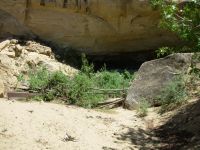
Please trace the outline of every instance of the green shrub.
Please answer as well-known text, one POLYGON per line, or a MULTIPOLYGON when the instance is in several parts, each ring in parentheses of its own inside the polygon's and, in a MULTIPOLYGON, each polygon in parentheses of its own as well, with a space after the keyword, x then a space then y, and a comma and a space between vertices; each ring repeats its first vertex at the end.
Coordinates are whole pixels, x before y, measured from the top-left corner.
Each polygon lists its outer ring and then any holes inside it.
MULTIPOLYGON (((130 83, 133 78, 128 71, 124 71, 124 73, 120 73, 116 71, 111 71, 103 70, 101 71, 96 73, 93 79, 96 83, 96 87, 100 88, 101 89, 124 89, 129 87, 130 85, 130 83)), ((112 94, 112 97, 121 97, 123 93, 121 92, 123 91, 117 91, 119 92, 115 92, 115 94, 112 94)))
POLYGON ((70 104, 76 104, 80 106, 87 107, 91 107, 95 106, 96 102, 96 96, 94 94, 90 93, 89 94, 90 87, 91 89, 94 85, 94 83, 86 74, 80 73, 74 77, 73 80, 70 81, 70 83, 68 91, 68 96, 69 100, 68 100, 70 104))
POLYGON ((105 66, 104 68, 103 68, 99 71, 95 73, 93 64, 89 64, 88 60, 86 59, 85 55, 82 55, 82 67, 80 72, 70 81, 70 85, 69 89, 68 94, 69 99, 68 100, 70 104, 77 104, 77 105, 89 108, 95 107, 98 103, 109 98, 110 97, 118 97, 122 96, 122 93, 118 92, 111 94, 109 94, 106 92, 99 94, 98 90, 93 90, 96 89, 119 89, 126 88, 130 85, 129 84, 133 77, 128 71, 123 72, 125 73, 120 73, 116 71, 107 71, 105 66))
POLYGON ((161 113, 171 110, 179 106, 185 102, 187 97, 187 92, 185 82, 182 76, 177 76, 179 77, 174 78, 174 80, 169 83, 162 91, 162 93, 159 97, 158 95, 158 102, 161 103, 161 113))
POLYGON ((147 116, 148 112, 148 109, 150 106, 149 102, 145 99, 142 99, 139 103, 138 109, 137 110, 139 117, 143 117, 147 116))
POLYGON ((20 82, 25 80, 24 77, 23 73, 22 75, 21 73, 18 77, 17 75, 17 81, 20 82))
POLYGON ((165 56, 165 55, 173 53, 174 49, 172 48, 166 47, 162 47, 157 50, 156 51, 157 57, 159 58, 165 56))
POLYGON ((90 77, 94 74, 94 65, 89 63, 87 59, 85 54, 82 54, 82 62, 81 73, 85 74, 90 77))
POLYGON ((94 77, 97 83, 98 87, 102 88, 103 89, 116 89, 121 88, 124 80, 123 75, 122 75, 118 72, 112 71, 114 72, 105 71, 101 71, 103 72, 99 72, 94 76, 96 77, 94 77))
POLYGON ((43 67, 41 68, 39 68, 35 70, 33 70, 30 72, 29 79, 30 89, 38 91, 42 91, 43 89, 47 87, 49 80, 49 73, 47 69, 43 67))
POLYGON ((125 79, 123 74, 117 72, 101 71, 103 72, 98 72, 93 74, 93 75, 88 76, 88 75, 84 73, 80 73, 73 78, 70 85, 68 95, 70 104, 76 104, 80 106, 87 107, 92 108, 90 107, 95 107, 98 102, 108 99, 110 97, 121 97, 123 93, 119 92, 116 92, 112 94, 107 94, 107 92, 106 92, 99 94, 98 90, 93 90, 96 89, 123 89, 123 85, 126 89, 128 84, 129 85, 131 78, 125 79))
POLYGON ((69 86, 70 80, 70 78, 61 72, 57 71, 59 72, 55 72, 50 75, 50 77, 48 85, 48 88, 50 91, 51 89, 54 94, 54 96, 59 97, 64 97, 62 96, 66 97, 67 95, 67 90, 69 86))
POLYGON ((62 97, 67 95, 66 90, 68 88, 67 83, 68 85, 69 78, 61 72, 58 72, 50 73, 47 69, 43 68, 39 68, 39 69, 32 71, 29 77, 29 79, 30 89, 38 92, 41 93, 41 98, 46 101, 50 101, 54 99, 56 97, 62 97))
POLYGON ((56 72, 52 73, 48 72, 46 68, 40 68, 31 72, 29 81, 31 89, 41 93, 41 98, 45 101, 50 101, 56 98, 61 98, 59 97, 65 98, 66 102, 89 108, 95 107, 98 103, 111 97, 118 97, 122 96, 122 92, 118 91, 112 94, 105 92, 99 93, 97 89, 119 89, 128 88, 129 84, 133 77, 128 71, 123 72, 125 73, 120 73, 116 71, 107 71, 105 68, 95 73, 93 64, 89 64, 84 54, 82 57, 83 65, 81 71, 76 75, 72 78, 67 77, 66 75, 61 72, 56 72))

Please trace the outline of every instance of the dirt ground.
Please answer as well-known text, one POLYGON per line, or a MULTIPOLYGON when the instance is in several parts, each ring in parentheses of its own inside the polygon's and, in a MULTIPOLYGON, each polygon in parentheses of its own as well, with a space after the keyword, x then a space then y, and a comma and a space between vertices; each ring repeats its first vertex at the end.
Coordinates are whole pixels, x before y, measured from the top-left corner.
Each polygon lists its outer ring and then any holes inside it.
POLYGON ((52 103, 33 102, 11 101, 4 99, 0 99, 0 150, 69 150, 200 150, 200 110, 200 100, 191 101, 180 108, 162 115, 157 114, 159 108, 150 108, 149 110, 148 116, 144 118, 139 118, 136 111, 131 111, 120 108, 109 110, 91 110, 78 107, 52 103))
MULTIPOLYGON (((149 138, 147 133, 146 135, 141 131, 146 131, 153 126, 150 118, 149 122, 137 117, 136 111, 130 111, 119 108, 112 110, 89 110, 73 106, 69 106, 51 103, 29 102, 9 101, 5 99, 0 99, 0 150, 44 150, 48 149, 53 150, 121 150, 131 150, 140 149, 142 145, 146 144, 145 139, 149 138)), ((148 146, 150 149, 151 145, 148 146)))

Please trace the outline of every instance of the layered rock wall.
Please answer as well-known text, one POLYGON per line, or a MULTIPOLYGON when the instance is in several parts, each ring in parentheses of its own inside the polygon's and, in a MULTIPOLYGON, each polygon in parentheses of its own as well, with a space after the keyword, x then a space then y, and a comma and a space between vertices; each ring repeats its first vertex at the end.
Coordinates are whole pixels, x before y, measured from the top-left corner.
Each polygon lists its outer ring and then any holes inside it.
POLYGON ((152 10, 147 0, 14 0, 0 0, 0 33, 3 35, 9 34, 20 35, 32 35, 34 34, 45 40, 51 41, 63 46, 75 48, 91 54, 104 54, 153 50, 164 45, 173 45, 179 40, 173 35, 158 28, 159 17, 159 12, 152 10))

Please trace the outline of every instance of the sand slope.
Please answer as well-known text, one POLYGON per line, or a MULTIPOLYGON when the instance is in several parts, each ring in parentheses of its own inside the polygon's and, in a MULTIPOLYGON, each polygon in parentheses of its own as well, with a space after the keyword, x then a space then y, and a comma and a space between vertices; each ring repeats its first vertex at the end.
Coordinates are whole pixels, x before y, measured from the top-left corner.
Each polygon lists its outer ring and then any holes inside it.
MULTIPOLYGON (((114 149, 119 150, 139 149, 140 148, 132 143, 134 135, 128 136, 129 131, 132 130, 145 129, 145 125, 144 121, 136 116, 136 112, 125 110, 120 108, 105 112, 101 112, 96 110, 89 110, 72 106, 68 106, 49 103, 29 102, 9 101, 4 99, 0 99, 0 150, 42 150, 46 149, 57 150, 102 150, 100 149, 110 150, 114 149), (74 138, 74 141, 68 141, 62 140, 66 137, 66 133, 74 138)), ((137 136, 135 139, 139 139, 137 136)))

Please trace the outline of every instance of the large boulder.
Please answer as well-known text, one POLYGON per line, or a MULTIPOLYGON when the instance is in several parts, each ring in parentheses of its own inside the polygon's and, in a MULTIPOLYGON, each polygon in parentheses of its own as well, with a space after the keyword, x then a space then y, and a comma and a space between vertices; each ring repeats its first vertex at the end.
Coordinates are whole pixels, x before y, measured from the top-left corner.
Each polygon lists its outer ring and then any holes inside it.
POLYGON ((192 56, 194 54, 188 53, 176 53, 178 54, 173 54, 168 56, 164 58, 159 59, 146 62, 141 66, 136 76, 136 77, 128 91, 128 94, 125 102, 125 106, 129 109, 135 109, 137 108, 140 101, 144 99, 148 101, 151 105, 154 105, 155 101, 154 100, 161 94, 162 90, 167 84, 173 80, 175 76, 186 73, 190 67, 191 66, 192 56))

